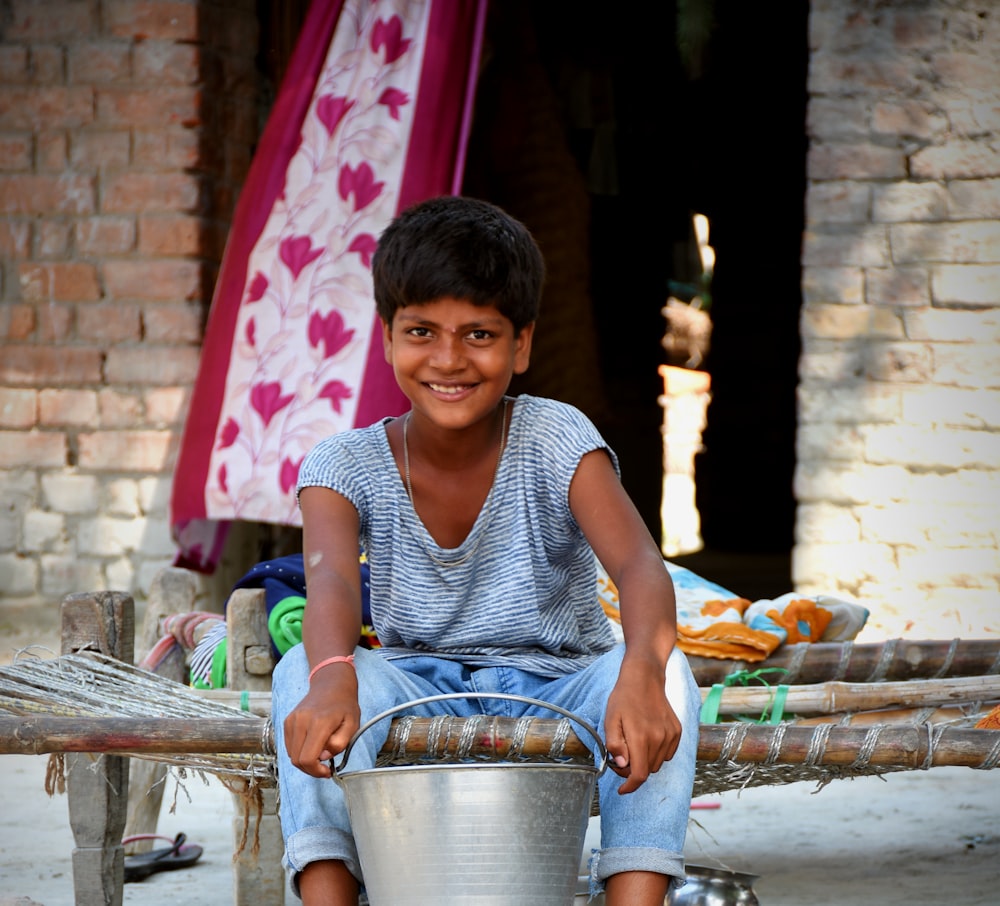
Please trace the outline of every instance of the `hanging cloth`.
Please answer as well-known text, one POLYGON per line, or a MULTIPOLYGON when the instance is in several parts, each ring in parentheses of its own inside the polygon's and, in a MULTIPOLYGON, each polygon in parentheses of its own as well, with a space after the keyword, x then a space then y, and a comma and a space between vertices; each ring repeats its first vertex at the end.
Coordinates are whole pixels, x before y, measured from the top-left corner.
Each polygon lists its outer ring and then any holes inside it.
POLYGON ((404 412, 407 405, 384 358, 372 293, 370 262, 380 233, 400 210, 427 197, 459 193, 486 13, 485 0, 313 0, 241 193, 217 282, 173 482, 170 518, 180 566, 211 573, 218 561, 228 525, 233 519, 298 526, 300 517, 294 493, 299 467, 310 448, 325 436, 404 412))

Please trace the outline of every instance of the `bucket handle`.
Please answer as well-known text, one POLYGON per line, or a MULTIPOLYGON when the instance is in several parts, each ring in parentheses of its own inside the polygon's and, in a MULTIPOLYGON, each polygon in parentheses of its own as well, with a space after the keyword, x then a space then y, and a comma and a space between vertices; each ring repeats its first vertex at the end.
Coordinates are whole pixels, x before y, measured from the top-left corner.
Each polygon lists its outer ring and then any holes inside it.
MULTIPOLYGON (((461 692, 457 693, 445 693, 413 700, 393 707, 370 719, 354 733, 344 750, 340 765, 346 765, 353 747, 362 735, 376 724, 395 714, 417 706, 441 701, 472 698, 479 699, 484 698, 515 701, 547 709, 557 713, 582 727, 592 736, 598 747, 600 758, 595 764, 599 777, 604 773, 609 761, 609 756, 602 740, 591 724, 574 713, 556 705, 532 698, 509 693, 461 692)), ((333 779, 340 783, 341 776, 332 758, 330 762, 333 779)))

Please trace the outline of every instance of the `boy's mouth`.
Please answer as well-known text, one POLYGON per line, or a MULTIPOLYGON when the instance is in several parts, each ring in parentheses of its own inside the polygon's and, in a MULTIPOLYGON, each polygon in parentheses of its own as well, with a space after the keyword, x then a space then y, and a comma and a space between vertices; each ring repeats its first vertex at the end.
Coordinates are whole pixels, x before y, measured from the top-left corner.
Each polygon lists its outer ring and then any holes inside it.
POLYGON ((427 385, 432 391, 445 395, 458 395, 471 389, 475 385, 470 384, 452 385, 447 385, 428 382, 427 385))

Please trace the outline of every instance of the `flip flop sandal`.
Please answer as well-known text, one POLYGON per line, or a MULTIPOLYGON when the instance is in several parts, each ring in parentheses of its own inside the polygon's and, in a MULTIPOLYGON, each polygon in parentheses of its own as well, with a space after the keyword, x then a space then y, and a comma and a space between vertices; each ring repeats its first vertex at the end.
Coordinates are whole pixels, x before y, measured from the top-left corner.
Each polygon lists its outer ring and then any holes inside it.
MULTIPOLYGON (((193 844, 186 844, 186 834, 178 833, 172 842, 172 846, 152 850, 148 852, 124 856, 124 883, 141 881, 156 872, 178 869, 193 866, 203 854, 203 847, 193 844)), ((142 840, 168 840, 172 838, 153 834, 141 834, 128 837, 121 842, 125 845, 142 840)))

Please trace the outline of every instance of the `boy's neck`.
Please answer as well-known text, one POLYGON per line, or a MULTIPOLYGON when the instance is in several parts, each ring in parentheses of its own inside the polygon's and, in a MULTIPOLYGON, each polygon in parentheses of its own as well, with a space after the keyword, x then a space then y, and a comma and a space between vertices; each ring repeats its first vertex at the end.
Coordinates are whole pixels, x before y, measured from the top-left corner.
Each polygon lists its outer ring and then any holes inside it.
POLYGON ((403 418, 403 437, 410 455, 443 471, 460 471, 481 461, 483 457, 492 455, 494 451, 502 452, 509 424, 510 401, 505 397, 500 405, 487 417, 468 427, 455 429, 441 426, 410 411, 403 418))
POLYGON ((402 432, 404 456, 414 457, 443 471, 461 471, 480 462, 484 456, 491 456, 495 450, 498 464, 505 444, 509 420, 510 403, 505 397, 502 404, 498 406, 490 417, 464 429, 450 429, 419 418, 414 418, 412 411, 403 416, 403 428, 402 432))
MULTIPOLYGON (((506 433, 508 406, 506 400, 500 408, 500 422, 486 446, 478 439, 476 452, 463 457, 453 446, 437 460, 420 447, 419 457, 415 457, 410 431, 411 413, 403 417, 401 467, 404 486, 415 513, 436 543, 443 548, 458 548, 467 538, 483 508, 489 505, 490 494, 501 468, 506 433)), ((457 565, 457 562, 443 562, 442 565, 457 565)))

